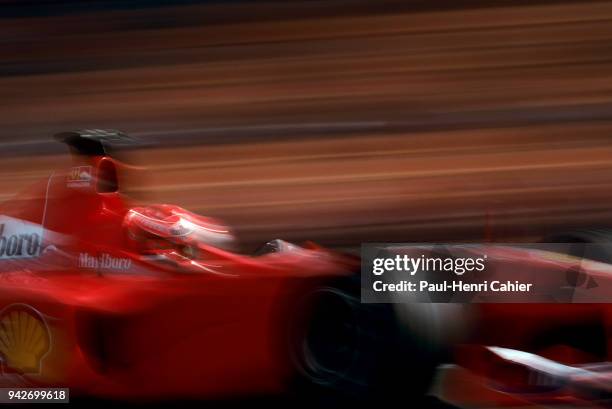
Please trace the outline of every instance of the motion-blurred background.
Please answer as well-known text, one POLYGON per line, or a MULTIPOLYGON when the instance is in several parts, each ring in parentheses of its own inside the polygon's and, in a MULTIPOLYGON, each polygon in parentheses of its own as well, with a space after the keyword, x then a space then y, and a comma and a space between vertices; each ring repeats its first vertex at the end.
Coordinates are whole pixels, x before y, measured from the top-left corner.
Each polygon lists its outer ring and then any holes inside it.
POLYGON ((142 139, 148 147, 132 154, 133 162, 150 168, 129 192, 147 200, 176 203, 191 210, 227 220, 247 248, 275 236, 296 240, 312 239, 331 246, 352 246, 364 241, 529 240, 567 227, 612 226, 612 2, 568 1, 387 0, 217 1, 104 1, 0 0, 0 198, 6 198, 66 160, 63 147, 50 140, 54 132, 83 128, 118 128, 142 139))

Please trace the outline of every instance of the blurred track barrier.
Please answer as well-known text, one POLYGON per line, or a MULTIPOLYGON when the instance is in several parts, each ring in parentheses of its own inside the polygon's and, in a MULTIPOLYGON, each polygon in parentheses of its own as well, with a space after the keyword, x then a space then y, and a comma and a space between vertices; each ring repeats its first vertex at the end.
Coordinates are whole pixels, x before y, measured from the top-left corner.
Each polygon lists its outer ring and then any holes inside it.
POLYGON ((138 196, 166 200, 229 221, 248 246, 278 235, 292 240, 315 239, 330 245, 349 246, 363 241, 494 240, 515 241, 534 238, 551 231, 575 226, 611 226, 612 124, 612 2, 564 2, 481 7, 477 1, 442 9, 396 6, 394 13, 362 2, 354 11, 343 2, 330 2, 326 7, 298 3, 303 13, 275 13, 267 6, 257 6, 249 14, 239 5, 192 6, 117 10, 98 9, 51 16, 17 16, 3 19, 0 70, 0 198, 7 197, 56 166, 63 148, 48 141, 47 136, 61 130, 96 127, 120 128, 141 138, 154 147, 135 153, 137 162, 150 168, 144 175, 148 184, 131 189, 138 196))

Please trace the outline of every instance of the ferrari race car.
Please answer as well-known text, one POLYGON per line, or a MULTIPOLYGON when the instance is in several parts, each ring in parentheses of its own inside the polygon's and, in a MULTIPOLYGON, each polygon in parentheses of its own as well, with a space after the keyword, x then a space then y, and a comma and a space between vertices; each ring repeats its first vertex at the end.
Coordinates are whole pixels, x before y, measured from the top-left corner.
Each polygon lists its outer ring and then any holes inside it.
MULTIPOLYGON (((439 363, 452 362, 469 371, 481 388, 476 393, 451 377, 442 382, 447 396, 457 402, 478 403, 478 398, 491 398, 486 404, 529 402, 560 400, 596 400, 610 396, 610 303, 453 304, 401 302, 367 304, 360 300, 359 259, 310 244, 302 246, 274 239, 252 255, 235 253, 233 234, 222 222, 195 214, 174 205, 133 203, 121 190, 124 168, 116 153, 132 140, 118 131, 86 130, 56 135, 71 149, 73 164, 67 169, 60 169, 0 206, 0 387, 69 387, 71 395, 127 400, 206 399, 285 393, 350 398, 401 398, 407 401, 428 392, 439 363)), ((566 279, 580 258, 502 246, 497 250, 505 268, 513 271, 536 266, 544 275, 566 279)), ((581 262, 578 276, 590 278, 569 287, 575 296, 582 286, 591 291, 591 278, 597 281, 600 295, 610 294, 612 267, 602 260, 581 262)), ((610 242, 609 237, 590 232, 554 238, 562 242, 610 242)))
MULTIPOLYGON (((357 259, 312 245, 302 247, 276 239, 251 256, 231 252, 234 236, 222 222, 197 215, 174 205, 138 205, 122 194, 122 164, 114 154, 131 139, 118 131, 87 130, 59 134, 56 138, 67 144, 72 153, 73 167, 59 170, 0 206, 0 386, 27 387, 69 387, 72 395, 134 400, 217 398, 227 396, 309 391, 330 391, 341 396, 365 396, 388 389, 398 368, 411 356, 410 366, 432 373, 435 367, 432 345, 407 337, 389 307, 360 304, 357 259)), ((421 394, 429 384, 426 380, 407 388, 421 394)))

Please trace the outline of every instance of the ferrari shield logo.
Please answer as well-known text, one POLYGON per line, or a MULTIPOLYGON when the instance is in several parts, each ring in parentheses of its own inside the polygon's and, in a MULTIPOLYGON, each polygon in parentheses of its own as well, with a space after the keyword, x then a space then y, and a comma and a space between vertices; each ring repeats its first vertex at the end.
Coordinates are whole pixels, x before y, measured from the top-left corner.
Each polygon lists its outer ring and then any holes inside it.
POLYGON ((92 166, 79 166, 71 168, 71 169, 67 177, 67 187, 85 187, 90 186, 92 178, 92 166))

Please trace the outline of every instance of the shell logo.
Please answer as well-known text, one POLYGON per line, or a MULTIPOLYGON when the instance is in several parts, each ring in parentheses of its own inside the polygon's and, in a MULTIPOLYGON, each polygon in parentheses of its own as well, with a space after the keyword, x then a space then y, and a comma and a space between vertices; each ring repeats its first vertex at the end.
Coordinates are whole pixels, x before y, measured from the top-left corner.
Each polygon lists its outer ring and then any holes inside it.
POLYGON ((50 348, 51 340, 48 328, 41 314, 33 308, 24 304, 12 304, 0 312, 0 353, 4 367, 23 374, 30 373, 39 373, 41 361, 50 348))

